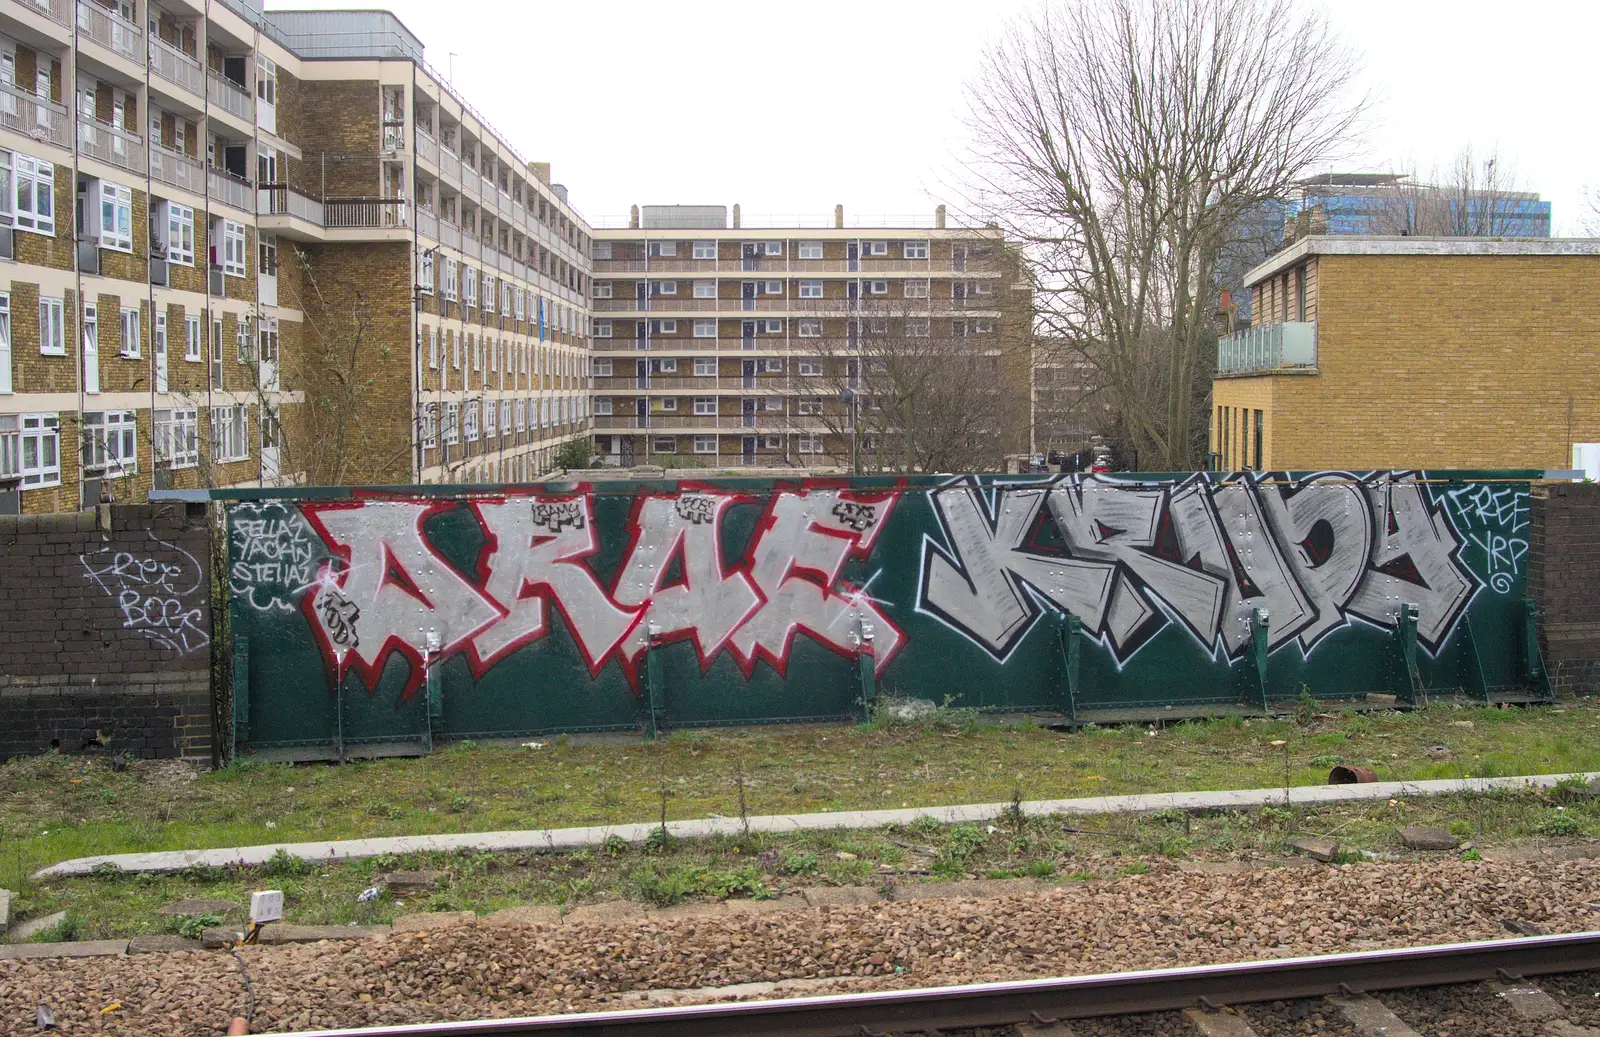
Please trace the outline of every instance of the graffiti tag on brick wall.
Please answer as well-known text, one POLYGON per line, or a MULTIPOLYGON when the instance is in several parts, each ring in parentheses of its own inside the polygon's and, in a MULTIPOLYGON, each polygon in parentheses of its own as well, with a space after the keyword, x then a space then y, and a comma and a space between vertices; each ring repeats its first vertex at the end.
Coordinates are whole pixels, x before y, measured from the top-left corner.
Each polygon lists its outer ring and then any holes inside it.
POLYGON ((108 547, 78 556, 87 577, 116 602, 125 629, 136 631, 152 642, 179 655, 187 655, 210 645, 210 634, 206 621, 203 569, 193 555, 176 544, 163 541, 148 533, 153 552, 159 548, 164 557, 108 547))
POLYGON ((942 537, 925 537, 918 609, 971 639, 998 660, 1005 660, 1047 610, 1071 611, 1122 665, 1172 622, 1221 658, 1239 658, 1248 643, 1252 610, 1268 613, 1269 650, 1296 640, 1305 656, 1330 632, 1357 622, 1393 629, 1403 602, 1419 606, 1419 641, 1435 653, 1445 643, 1482 583, 1461 557, 1463 545, 1446 511, 1413 473, 1370 475, 1336 472, 1311 475, 1292 483, 1250 476, 1216 480, 1200 474, 1171 485, 1081 476, 1004 487, 963 481, 932 493, 942 537))
MULTIPOLYGON (((752 500, 737 494, 688 489, 676 494, 639 496, 625 530, 629 541, 609 587, 588 564, 599 546, 591 496, 517 497, 469 502, 486 544, 473 572, 460 570, 423 533, 427 519, 453 503, 383 500, 297 505, 320 544, 315 575, 299 601, 329 665, 340 673, 352 668, 371 686, 395 652, 412 662, 406 697, 416 691, 429 664, 459 654, 478 677, 509 654, 548 635, 551 610, 558 611, 593 676, 614 658, 636 686, 645 650, 653 643, 692 642, 704 668, 725 651, 747 677, 761 660, 783 674, 797 634, 850 658, 870 650, 880 670, 904 644, 904 636, 865 587, 850 586, 841 576, 848 558, 868 556, 894 502, 893 495, 858 495, 834 487, 772 491, 743 559, 723 558, 722 529, 729 507, 752 500)), ((235 558, 266 535, 258 516, 248 536, 234 537, 235 558)), ((273 593, 293 582, 278 579, 273 593)))

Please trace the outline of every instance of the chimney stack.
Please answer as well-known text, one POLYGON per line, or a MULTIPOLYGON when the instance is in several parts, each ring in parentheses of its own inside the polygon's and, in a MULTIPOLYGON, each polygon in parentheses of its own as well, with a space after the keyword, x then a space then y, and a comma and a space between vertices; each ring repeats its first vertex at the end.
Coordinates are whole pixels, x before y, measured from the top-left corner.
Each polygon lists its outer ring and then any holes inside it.
POLYGON ((945 205, 941 204, 936 207, 935 214, 935 227, 943 230, 946 226, 946 209, 945 205))
POLYGON ((741 228, 741 206, 736 202, 732 207, 732 228, 737 229, 741 228))
POLYGON ((834 215, 834 226, 837 228, 842 228, 845 226, 844 219, 844 208, 842 204, 838 204, 835 208, 834 215))
POLYGON ((640 207, 636 204, 631 206, 629 221, 629 229, 638 229, 640 226, 640 207))

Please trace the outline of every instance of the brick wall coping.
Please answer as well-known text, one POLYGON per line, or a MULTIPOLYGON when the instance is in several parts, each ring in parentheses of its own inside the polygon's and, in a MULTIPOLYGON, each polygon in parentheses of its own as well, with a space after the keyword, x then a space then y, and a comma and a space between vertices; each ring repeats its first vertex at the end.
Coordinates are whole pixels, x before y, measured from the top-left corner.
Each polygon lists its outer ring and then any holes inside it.
POLYGON ((1404 236, 1330 236, 1314 235, 1301 239, 1245 273, 1244 284, 1248 288, 1313 255, 1396 256, 1600 256, 1600 238, 1459 238, 1404 236))

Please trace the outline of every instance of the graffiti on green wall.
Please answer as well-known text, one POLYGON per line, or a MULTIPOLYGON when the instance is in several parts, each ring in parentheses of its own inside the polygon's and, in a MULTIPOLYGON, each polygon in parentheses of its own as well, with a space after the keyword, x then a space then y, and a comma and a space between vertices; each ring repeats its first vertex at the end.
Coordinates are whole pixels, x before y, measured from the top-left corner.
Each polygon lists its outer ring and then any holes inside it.
POLYGON ((1297 474, 819 479, 478 489, 455 496, 403 491, 275 498, 264 492, 230 505, 230 587, 236 633, 280 648, 251 669, 251 710, 296 701, 311 709, 314 689, 350 684, 399 711, 438 673, 464 726, 474 732, 627 727, 629 698, 643 697, 649 653, 664 652, 672 708, 706 724, 847 714, 860 668, 926 696, 994 708, 1055 701, 1062 665, 1048 635, 1069 612, 1079 621, 1100 696, 1110 701, 1175 700, 1155 679, 1187 674, 1192 701, 1226 701, 1261 621, 1275 665, 1347 672, 1349 682, 1378 682, 1378 670, 1360 660, 1392 639, 1406 606, 1415 608, 1415 643, 1444 670, 1469 614, 1490 630, 1507 629, 1526 589, 1527 478, 1409 472, 1320 472, 1297 474))

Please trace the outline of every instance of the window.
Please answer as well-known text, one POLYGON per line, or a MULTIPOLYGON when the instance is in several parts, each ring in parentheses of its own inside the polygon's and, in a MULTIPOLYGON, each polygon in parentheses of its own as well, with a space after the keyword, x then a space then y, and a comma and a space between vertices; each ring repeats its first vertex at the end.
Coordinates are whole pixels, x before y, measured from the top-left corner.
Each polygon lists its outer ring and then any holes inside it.
POLYGON ((225 462, 244 460, 249 457, 248 409, 246 405, 211 407, 212 461, 225 462))
POLYGON ((484 402, 483 427, 483 433, 486 438, 495 436, 497 427, 497 407, 495 401, 491 400, 484 402))
POLYGON ((929 242, 925 241, 907 241, 903 243, 903 255, 905 259, 927 259, 929 255, 929 242))
POLYGON ((429 403, 422 408, 421 417, 421 433, 422 447, 430 449, 435 448, 437 444, 438 429, 437 424, 437 404, 429 403))
POLYGON ((612 243, 608 242, 594 242, 592 248, 592 258, 608 260, 612 258, 612 243))
POLYGON ((813 360, 801 359, 797 361, 798 369, 798 374, 802 376, 819 376, 823 374, 823 366, 819 360, 813 360))
POLYGON ((429 369, 437 370, 439 363, 439 329, 435 326, 429 326, 425 329, 428 343, 428 365, 429 369))
POLYGON ((669 437, 659 437, 651 440, 651 449, 653 453, 672 454, 676 453, 676 442, 675 438, 669 437))
POLYGON ((677 282, 674 280, 662 280, 651 283, 651 295, 675 295, 677 292, 677 282))
POLYGON ((798 243, 798 258, 804 260, 822 260, 824 248, 822 241, 803 241, 798 243))
POLYGON ((59 447, 59 416, 55 413, 21 414, 20 445, 20 463, 18 470, 23 488, 51 486, 59 485, 61 478, 59 447))
POLYGON ((169 263, 190 266, 194 265, 195 238, 194 231, 194 211, 192 207, 171 202, 166 202, 166 239, 167 259, 169 263))
POLYGON ((867 290, 869 294, 878 295, 885 295, 888 291, 888 282, 885 280, 872 280, 867 282, 867 290))
POLYGON ((905 332, 908 337, 930 337, 931 321, 925 318, 923 319, 906 319, 905 324, 905 332))
POLYGON ((783 295, 783 282, 776 280, 769 280, 761 283, 761 289, 764 294, 775 295, 783 295))
POLYGON ((904 282, 903 287, 903 293, 906 298, 929 298, 929 282, 925 280, 912 279, 904 282))
POLYGON ((797 414, 804 416, 814 416, 822 414, 822 401, 820 397, 810 397, 808 398, 802 398, 798 401, 797 414))
POLYGON ((717 321, 713 319, 695 319, 693 326, 693 336, 697 338, 715 338, 717 334, 717 321))
POLYGON ((524 290, 520 288, 516 288, 513 293, 515 312, 515 318, 519 321, 525 319, 526 313, 526 308, 525 304, 526 298, 524 290))
POLYGON ((887 256, 888 252, 888 241, 872 241, 865 243, 865 253, 872 256, 887 256))
POLYGON ((463 293, 465 305, 470 306, 477 306, 478 272, 476 267, 466 267, 463 274, 463 293))
POLYGON ((763 326, 763 331, 768 334, 782 334, 784 330, 784 321, 781 319, 768 319, 760 322, 763 326))
POLYGON ((613 361, 609 358, 597 358, 592 361, 592 373, 597 376, 603 376, 608 377, 612 375, 613 371, 613 361))
POLYGON ((198 315, 185 315, 185 348, 184 359, 188 362, 201 362, 202 358, 201 345, 200 319, 198 315))
POLYGON ((697 454, 715 454, 717 451, 717 437, 713 435, 706 436, 695 436, 693 440, 693 451, 697 454))
POLYGON ((781 441, 779 436, 765 436, 760 438, 760 444, 763 449, 773 450, 777 450, 781 448, 781 441))
POLYGON ((713 260, 717 258, 717 247, 715 241, 695 241, 692 246, 692 257, 697 260, 713 260))
POLYGON ((11 328, 9 301, 9 293, 0 293, 0 394, 8 394, 13 391, 12 366, 11 328))
POLYGON ((141 354, 141 331, 140 310, 131 308, 122 308, 120 314, 121 336, 120 355, 125 358, 139 358, 141 354))
POLYGON ((677 321, 674 319, 667 319, 663 320, 651 320, 651 335, 673 335, 677 334, 677 321))
POLYGON ((520 398, 515 401, 514 412, 515 428, 517 432, 521 432, 525 430, 526 426, 526 400, 520 398))
POLYGON ((784 358, 770 358, 758 359, 756 362, 756 370, 761 373, 782 373, 784 369, 784 358))
POLYGON ((154 444, 156 463, 165 463, 172 469, 195 467, 199 462, 198 439, 198 409, 157 410, 154 414, 154 444))
POLYGON ((483 308, 486 313, 495 313, 497 298, 497 285, 495 276, 485 273, 483 280, 483 308))
POLYGON ((665 412, 676 412, 678 409, 678 399, 675 397, 663 397, 658 402, 660 411, 665 412))
POLYGON ((823 453, 821 437, 811 436, 801 436, 798 440, 798 452, 802 454, 817 455, 823 453))
POLYGON ((239 364, 244 364, 252 358, 252 344, 253 346, 249 317, 241 314, 236 320, 236 359, 239 364))
POLYGON ((460 442, 460 431, 459 420, 460 404, 455 402, 450 402, 445 404, 445 414, 443 428, 443 441, 447 444, 454 444, 460 442))
POLYGON ((703 299, 715 299, 717 295, 716 282, 711 280, 697 280, 693 282, 693 297, 703 299))
POLYGON ((695 358, 693 370, 694 375, 698 377, 714 377, 717 372, 717 363, 716 358, 695 358))
POLYGON ((664 358, 651 361, 651 372, 656 373, 675 374, 677 370, 676 366, 677 362, 676 358, 664 358))
POLYGON ((601 416, 609 416, 613 414, 613 401, 611 397, 597 397, 594 401, 594 414, 601 416))
POLYGON ((484 363, 482 343, 470 334, 467 338, 467 347, 471 357, 472 370, 482 372, 484 363))
MULTIPOLYGON (((50 236, 54 236, 54 196, 55 192, 54 165, 19 153, 13 156, 12 179, 14 183, 14 204, 12 208, 12 223, 17 228, 50 236)), ((56 481, 59 482, 59 464, 56 465, 56 481)))
POLYGON ((809 299, 819 299, 823 297, 823 283, 819 280, 801 281, 799 285, 799 297, 809 299))
POLYGON ((420 256, 418 277, 420 289, 426 294, 432 294, 434 287, 434 274, 435 252, 431 250, 425 250, 420 256))
POLYGON ((39 305, 40 353, 44 355, 65 355, 64 322, 64 303, 63 299, 41 298, 39 305))
POLYGON ((445 269, 444 298, 448 301, 453 302, 457 300, 458 264, 456 260, 447 257, 445 261, 445 269))
POLYGON ((510 434, 512 430, 512 400, 506 399, 501 401, 500 406, 500 427, 503 434, 510 434))
POLYGON ((592 283, 592 297, 596 299, 608 299, 613 298, 613 285, 611 281, 607 280, 603 281, 597 280, 592 283))
POLYGON ((125 186, 101 180, 98 185, 99 207, 99 227, 98 231, 100 247, 132 253, 132 198, 131 189, 125 186))
POLYGON ((782 410, 783 402, 779 397, 767 397, 764 402, 764 410, 771 412, 777 412, 782 410))
POLYGON ((649 255, 652 257, 673 257, 677 255, 677 243, 673 241, 662 241, 649 243, 649 255))
POLYGON ((223 235, 223 270, 226 275, 241 277, 246 275, 245 229, 243 224, 230 220, 222 220, 223 235))
POLYGON ((696 415, 715 415, 717 412, 717 403, 715 397, 695 397, 693 403, 693 413, 696 415))
POLYGON ((137 444, 135 412, 130 410, 85 412, 83 416, 84 432, 84 462, 87 469, 101 471, 109 478, 120 477, 137 471, 137 444))
POLYGON ((992 320, 978 320, 971 323, 973 330, 976 334, 991 334, 994 330, 994 324, 992 320))
POLYGON ((501 283, 501 312, 509 316, 512 312, 512 288, 508 283, 502 280, 501 283))
POLYGON ((822 334, 822 321, 815 319, 802 319, 797 322, 798 336, 804 338, 819 338, 822 334))
POLYGON ((783 242, 779 241, 768 241, 764 243, 764 253, 768 256, 781 256, 783 253, 783 242))
POLYGON ((478 440, 479 422, 479 410, 478 401, 468 401, 465 406, 464 424, 465 428, 465 437, 468 442, 472 442, 478 440))
POLYGON ((595 320, 593 327, 593 337, 598 338, 604 338, 608 339, 613 337, 613 324, 611 320, 595 320))

